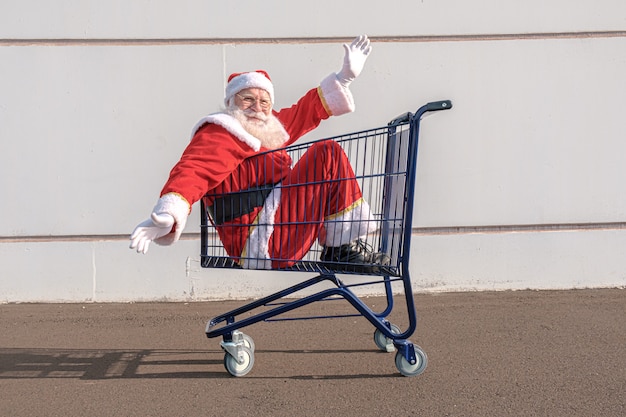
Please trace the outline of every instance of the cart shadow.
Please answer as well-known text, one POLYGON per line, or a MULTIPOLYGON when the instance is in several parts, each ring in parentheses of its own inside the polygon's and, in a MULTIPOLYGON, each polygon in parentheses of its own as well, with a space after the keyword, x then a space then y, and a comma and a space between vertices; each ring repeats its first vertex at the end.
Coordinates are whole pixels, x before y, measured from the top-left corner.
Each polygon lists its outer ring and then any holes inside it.
POLYGON ((90 380, 142 378, 140 379, 163 378, 217 378, 226 376, 221 372, 207 372, 211 367, 223 363, 221 359, 206 359, 217 355, 208 355, 206 351, 160 350, 143 349, 115 350, 54 349, 8 348, 0 349, 0 379, 63 378, 90 380))
MULTIPOLYGON (((223 367, 223 352, 219 350, 175 350, 131 349, 120 350, 112 349, 99 350, 79 349, 13 348, 0 348, 0 380, 21 379, 69 379, 92 380, 127 379, 155 379, 232 378, 223 367)), ((286 379, 350 379, 387 377, 387 375, 293 375, 279 378, 286 379)), ((258 350, 257 353, 284 354, 334 354, 364 352, 357 350, 294 350, 288 351, 258 350)))

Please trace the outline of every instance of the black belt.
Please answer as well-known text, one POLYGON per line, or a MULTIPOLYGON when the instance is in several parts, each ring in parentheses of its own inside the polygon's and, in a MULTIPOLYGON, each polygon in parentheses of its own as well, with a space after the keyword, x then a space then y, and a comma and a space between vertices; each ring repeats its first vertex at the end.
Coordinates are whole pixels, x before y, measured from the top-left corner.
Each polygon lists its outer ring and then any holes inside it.
POLYGON ((254 187, 234 193, 230 193, 214 199, 213 204, 206 208, 216 225, 220 225, 247 214, 251 213, 255 208, 263 206, 266 198, 272 190, 274 186, 273 184, 269 184, 256 187, 254 187))

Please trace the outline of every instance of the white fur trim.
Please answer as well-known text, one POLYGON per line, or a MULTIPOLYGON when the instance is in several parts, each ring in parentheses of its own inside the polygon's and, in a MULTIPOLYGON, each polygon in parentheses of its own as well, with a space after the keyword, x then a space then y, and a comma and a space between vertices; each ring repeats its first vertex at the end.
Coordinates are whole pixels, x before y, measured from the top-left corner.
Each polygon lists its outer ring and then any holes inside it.
POLYGON ((262 74, 258 72, 245 72, 233 78, 228 83, 225 90, 225 97, 224 102, 227 107, 228 105, 228 101, 237 93, 246 88, 259 88, 268 92, 271 102, 274 103, 274 90, 272 82, 262 74))
POLYGON ((336 247, 346 244, 375 231, 378 229, 378 223, 371 214, 369 205, 366 201, 361 199, 358 205, 336 217, 327 218, 324 223, 326 237, 324 242, 320 242, 321 246, 336 247))
POLYGON ((238 120, 228 114, 222 113, 215 113, 207 116, 198 121, 192 130, 192 138, 196 133, 204 124, 213 123, 221 126, 240 140, 250 146, 255 151, 259 151, 261 145, 261 141, 246 131, 238 120))
POLYGON ((245 258, 243 264, 243 268, 252 269, 271 269, 272 267, 269 252, 269 240, 274 230, 274 217, 279 207, 281 195, 281 189, 278 184, 270 193, 266 199, 263 207, 257 217, 256 226, 246 241, 245 258))
POLYGON ((320 86, 324 100, 332 114, 332 115, 337 116, 355 111, 355 105, 353 96, 349 89, 343 86, 339 81, 335 73, 332 73, 321 81, 320 86))
POLYGON ((164 236, 154 240, 154 242, 160 245, 170 245, 176 242, 180 237, 185 227, 190 209, 189 203, 181 196, 176 193, 167 193, 158 200, 153 210, 154 213, 166 213, 171 215, 175 220, 175 231, 164 236))

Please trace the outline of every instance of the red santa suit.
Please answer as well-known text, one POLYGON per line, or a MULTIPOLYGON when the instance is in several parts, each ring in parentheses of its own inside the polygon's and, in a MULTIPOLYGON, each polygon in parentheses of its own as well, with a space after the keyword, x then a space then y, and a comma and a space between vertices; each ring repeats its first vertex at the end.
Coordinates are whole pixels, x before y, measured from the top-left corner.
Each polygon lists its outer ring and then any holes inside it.
MULTIPOLYGON (((336 142, 330 140, 316 143, 292 166, 292 159, 283 149, 269 150, 261 147, 261 141, 247 132, 235 118, 225 113, 217 113, 205 117, 199 121, 193 130, 192 140, 171 172, 154 212, 168 212, 177 221, 171 233, 155 240, 159 244, 170 244, 179 239, 193 203, 204 197, 206 205, 214 209, 219 218, 213 220, 226 251, 244 267, 262 269, 285 267, 302 258, 317 239, 325 246, 340 246, 374 230, 375 226, 368 204, 364 200, 347 157, 336 142), (249 204, 233 217, 233 212, 224 213, 223 206, 226 201, 239 201, 249 204), (263 199, 256 205, 249 202, 249 195, 259 196, 258 187, 264 188, 263 199)), ((287 134, 284 146, 291 144, 332 115, 341 115, 355 110, 351 92, 339 83, 334 73, 322 80, 319 87, 310 90, 292 107, 272 112, 282 124, 287 134)), ((261 87, 266 82, 261 80, 261 85, 255 84, 243 87, 261 87)), ((273 101, 273 89, 270 84, 267 88, 273 101)))

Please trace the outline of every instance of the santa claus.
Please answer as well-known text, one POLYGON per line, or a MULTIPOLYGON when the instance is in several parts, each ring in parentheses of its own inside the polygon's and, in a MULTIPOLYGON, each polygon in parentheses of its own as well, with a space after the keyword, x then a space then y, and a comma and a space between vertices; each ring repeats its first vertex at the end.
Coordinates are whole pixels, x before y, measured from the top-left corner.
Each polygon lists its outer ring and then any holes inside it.
POLYGON ((326 77, 317 88, 310 89, 294 106, 274 111, 274 87, 268 74, 262 70, 232 74, 225 89, 224 110, 204 117, 194 127, 191 141, 172 170, 149 219, 139 224, 132 234, 130 247, 145 254, 151 242, 168 246, 179 239, 194 203, 203 197, 224 246, 229 255, 244 268, 266 269, 288 267, 305 255, 317 238, 323 247, 322 261, 358 264, 380 264, 388 261, 384 255, 372 252, 361 238, 376 228, 368 203, 364 201, 349 161, 340 146, 332 140, 317 142, 307 150, 295 165, 283 148, 318 126, 322 120, 354 111, 353 97, 348 87, 361 72, 371 49, 370 40, 364 35, 356 38, 350 45, 344 43, 345 55, 341 70, 326 77))

